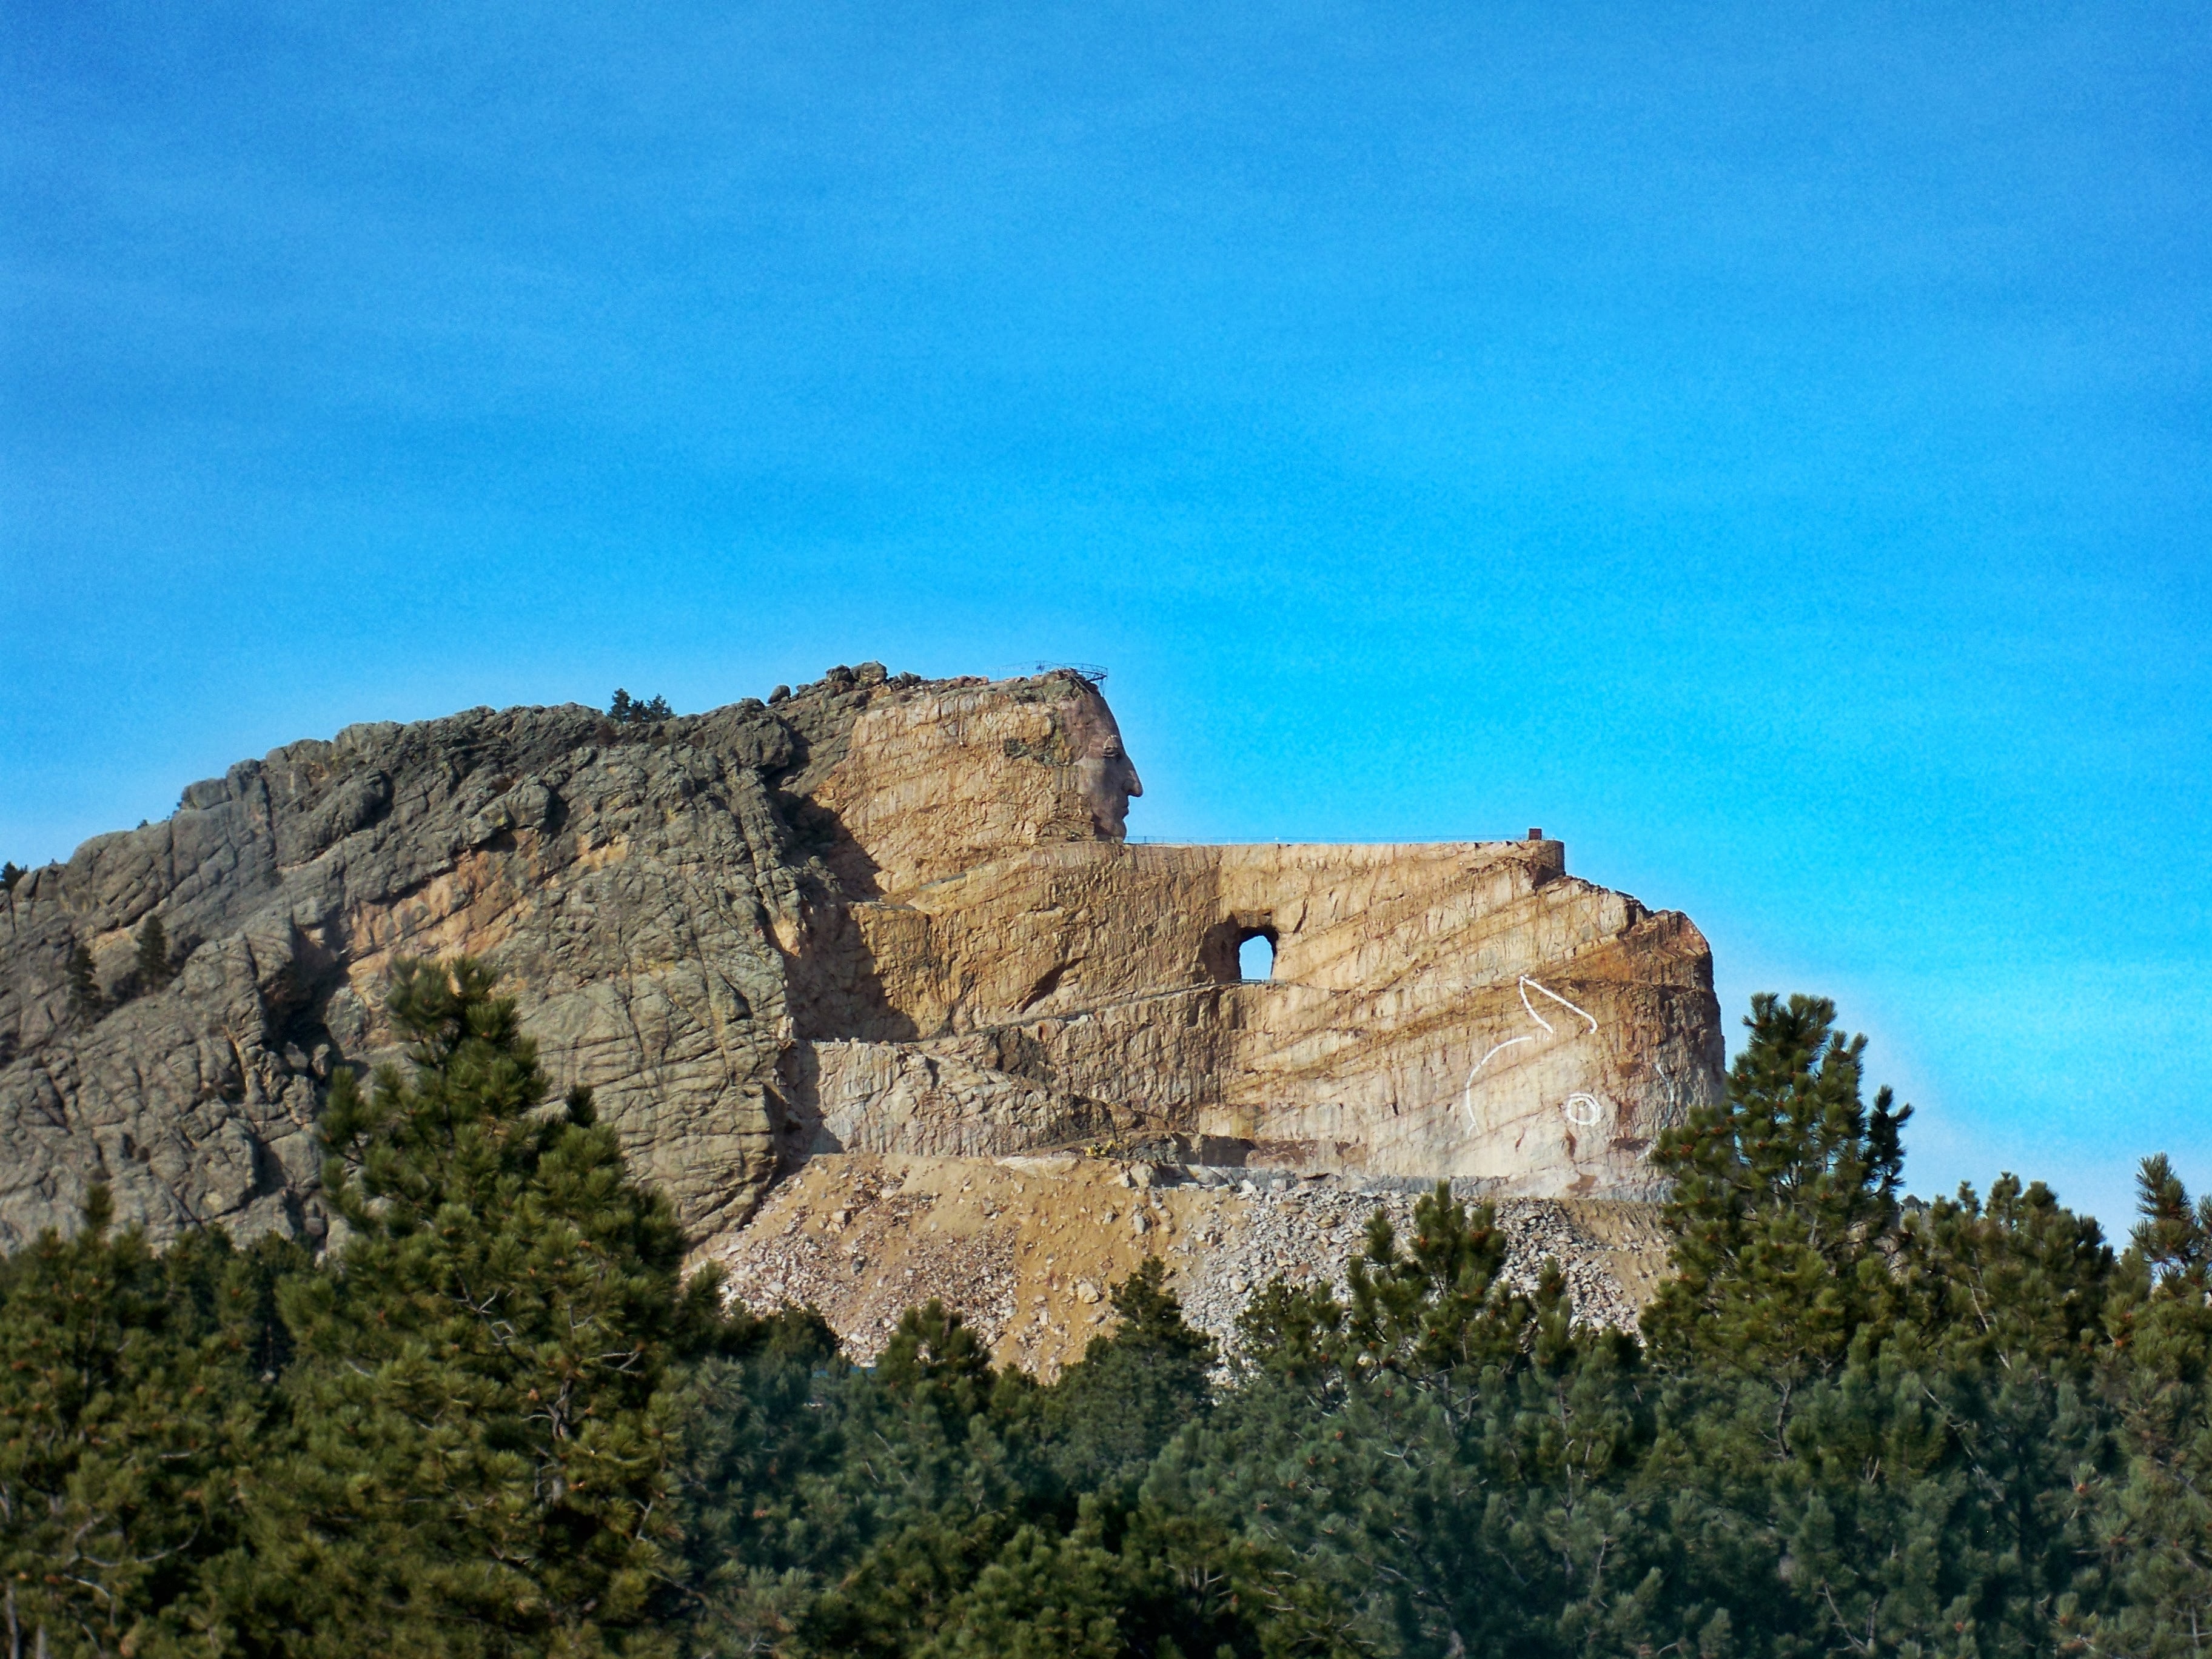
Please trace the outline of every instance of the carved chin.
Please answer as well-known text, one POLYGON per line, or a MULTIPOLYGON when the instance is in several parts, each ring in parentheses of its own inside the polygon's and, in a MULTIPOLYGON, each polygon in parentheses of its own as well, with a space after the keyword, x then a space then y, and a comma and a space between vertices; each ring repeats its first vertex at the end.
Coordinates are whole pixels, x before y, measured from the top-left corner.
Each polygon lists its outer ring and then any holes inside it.
POLYGON ((1126 836, 1127 797, 1122 797, 1103 801, 1095 800, 1091 803, 1095 823, 1101 832, 1110 836, 1121 837, 1126 836))

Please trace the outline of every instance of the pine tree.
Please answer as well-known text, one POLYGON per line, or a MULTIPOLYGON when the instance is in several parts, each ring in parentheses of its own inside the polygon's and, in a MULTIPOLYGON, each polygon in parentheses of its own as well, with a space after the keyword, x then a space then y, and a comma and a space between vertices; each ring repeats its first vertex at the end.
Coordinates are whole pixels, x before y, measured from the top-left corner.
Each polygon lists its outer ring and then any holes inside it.
POLYGON ((2114 1341, 2110 1387, 2122 1421, 2128 1463, 2124 1479, 2112 1483, 2098 1519, 2119 1605, 2087 1620, 2092 1652, 2159 1659, 2212 1650, 2212 1194, 2193 1203, 2169 1162, 2162 1154, 2145 1161, 2139 1176, 2141 1219, 2123 1261, 2109 1320, 2114 1341))
POLYGON ((2105 1346, 2104 1316, 2117 1265, 2096 1219, 2066 1210, 2041 1181, 2027 1184, 2008 1173, 1994 1183, 1985 1205, 1970 1186, 1905 1218, 1894 1276, 1900 1324, 1893 1340, 1910 1344, 1917 1358, 1939 1358, 1948 1368, 1973 1370, 2013 1363, 2084 1376, 2105 1346))
POLYGON ((629 1179, 612 1133, 595 1123, 586 1092, 547 1113, 548 1084, 510 1001, 493 997, 491 972, 467 959, 396 967, 389 1003, 393 1028, 410 1040, 411 1079, 385 1066, 365 1094, 345 1074, 334 1082, 324 1123, 326 1193, 348 1231, 336 1270, 288 1285, 283 1310, 301 1350, 286 1390, 301 1436, 296 1453, 265 1469, 252 1496, 254 1559, 233 1630, 245 1644, 285 1654, 553 1655, 670 1652, 674 1532, 672 1359, 714 1346, 725 1334, 711 1279, 679 1284, 683 1244, 668 1204, 629 1179))
POLYGON ((1675 1183, 1663 1216, 1674 1239, 1672 1273, 1640 1322, 1656 1357, 1671 1364, 1697 1364, 1768 1379, 1782 1386, 1841 1369, 1855 1334, 1885 1318, 1894 1304, 1887 1264, 1898 1242, 1901 1130, 1912 1109, 1893 1109, 1890 1090, 1879 1091, 1870 1115, 1860 1098, 1863 1036, 1846 1039, 1834 1029, 1835 1006, 1825 999, 1753 997, 1750 1041, 1731 1067, 1724 1104, 1694 1110, 1684 1124, 1663 1132, 1652 1159, 1675 1183))
POLYGON ((0 892, 12 893, 18 884, 29 872, 10 861, 0 865, 0 892))
POLYGON ((707 1652, 787 1652, 820 1595, 824 1576, 859 1551, 853 1510, 838 1481, 848 1449, 846 1411, 854 1379, 830 1327, 812 1310, 786 1310, 744 1326, 738 1340, 690 1368, 682 1383, 679 1416, 687 1585, 695 1599, 694 1629, 707 1652))
POLYGON ((1131 1650, 1120 1627, 1124 1596, 1118 1559, 1085 1531, 1057 1538, 1036 1525, 1024 1525, 954 1603, 937 1637, 918 1650, 924 1659, 1121 1659, 1131 1650))
POLYGON ((1347 1357, 1361 1364, 1425 1374, 1455 1370, 1473 1371, 1513 1360, 1522 1350, 1536 1310, 1526 1298, 1511 1293, 1502 1278, 1507 1243, 1492 1206, 1485 1204, 1471 1212, 1451 1198, 1448 1184, 1443 1182, 1415 1205, 1411 1246, 1403 1251, 1386 1216, 1378 1211, 1370 1221, 1366 1251, 1350 1263, 1345 1327, 1347 1357))
POLYGON ((69 988, 71 1008, 78 1018, 88 1023, 96 1020, 106 1011, 107 1002, 98 980, 94 958, 88 948, 81 943, 73 947, 69 961, 69 988))
POLYGON ((1083 1358, 1066 1370, 1047 1395, 1045 1414, 1054 1465, 1073 1490, 1087 1492, 1124 1486, 1132 1498, 1135 1484, 1168 1441, 1210 1403, 1209 1376, 1215 1358, 1213 1342, 1183 1322, 1179 1302, 1164 1289, 1165 1267, 1158 1257, 1148 1257, 1129 1279, 1113 1287, 1109 1298, 1120 1322, 1110 1335, 1091 1338, 1083 1358))
MULTIPOLYGON (((1547 1263, 1533 1296, 1504 1279, 1505 1239, 1489 1206, 1468 1209, 1441 1186, 1418 1203, 1405 1241, 1379 1212, 1360 1256, 1349 1264, 1347 1299, 1276 1284, 1256 1298, 1240 1325, 1243 1386, 1155 1468, 1140 1520, 1201 1570, 1237 1587, 1266 1651, 1291 1640, 1324 1651, 1546 1653, 1565 1607, 1595 1607, 1601 1626, 1638 1580, 1612 1577, 1621 1554, 1619 1532, 1597 1517, 1628 1438, 1618 1406, 1634 1343, 1617 1334, 1576 1333, 1563 1278, 1547 1263)), ((1641 1637, 1607 1627, 1608 1650, 1635 1651, 1641 1637)))
POLYGON ((273 1305, 276 1284, 307 1267, 304 1251, 273 1237, 239 1252, 220 1231, 190 1232, 157 1257, 137 1230, 115 1231, 106 1188, 94 1188, 81 1230, 67 1241, 51 1232, 0 1265, 0 1625, 12 1655, 173 1652, 210 1620, 201 1573, 237 1540, 236 1491, 247 1465, 282 1428, 273 1383, 286 1346, 273 1305))
POLYGON ((959 1316, 934 1300, 904 1315, 870 1376, 856 1380, 848 1403, 847 1439, 853 1454, 832 1492, 821 1494, 832 1513, 842 1513, 849 1552, 828 1568, 829 1584, 807 1616, 803 1638, 793 1651, 884 1656, 915 1652, 940 1630, 961 1596, 1028 1519, 1030 1497, 1048 1478, 1030 1445, 1009 1444, 1004 1428, 1025 1426, 1033 1415, 1033 1385, 1017 1371, 994 1372, 987 1348, 959 1316))
POLYGON ((163 988, 173 975, 168 942, 163 925, 158 915, 149 913, 137 934, 135 962, 137 983, 143 991, 155 992, 163 988))
POLYGON ((1458 1370, 1471 1375, 1489 1365, 1510 1363, 1528 1347, 1538 1312, 1535 1304, 1510 1290, 1503 1277, 1507 1241, 1491 1205, 1468 1209, 1452 1198, 1447 1183, 1440 1183, 1415 1204, 1412 1237, 1403 1244, 1385 1213, 1378 1210, 1370 1219, 1364 1249, 1347 1265, 1347 1301, 1279 1280, 1256 1293, 1240 1320, 1240 1353, 1246 1365, 1279 1377, 1310 1382, 1358 1368, 1383 1367, 1419 1376, 1458 1370))
POLYGON ((2055 1650, 2069 1638, 2057 1620, 2093 1592, 2087 1485, 2109 1457, 2109 1432, 2089 1393, 2114 1267, 2094 1221, 2066 1212, 2043 1186, 2002 1178, 1984 1205, 1970 1189, 1909 1215, 1898 1201, 1904 1110, 1881 1091, 1869 1115, 1859 1100, 1862 1040, 1840 1037, 1825 1000, 1759 997, 1723 1108, 1698 1113, 1662 1139, 1656 1161, 1677 1179, 1668 1211, 1676 1269, 1641 1322, 1656 1355, 1674 1371, 1658 1458, 1644 1478, 1677 1489, 1677 1530, 1729 1539, 1730 1571, 1717 1576, 1687 1555, 1688 1591, 1729 1605, 1741 1639, 1888 1651, 1941 1640, 1941 1651, 1994 1655, 2055 1650), (1773 1577, 1789 1589, 1760 1602, 1730 1585, 1773 1577))

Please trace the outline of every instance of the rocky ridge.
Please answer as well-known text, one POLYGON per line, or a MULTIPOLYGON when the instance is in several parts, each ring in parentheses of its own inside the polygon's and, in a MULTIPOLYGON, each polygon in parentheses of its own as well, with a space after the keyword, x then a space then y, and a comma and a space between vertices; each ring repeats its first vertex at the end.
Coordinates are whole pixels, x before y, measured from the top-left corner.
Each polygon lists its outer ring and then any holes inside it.
MULTIPOLYGON (((1144 1234, 1097 1234, 1081 1193, 1137 1170, 1179 1170, 1120 1217, 1214 1213, 1212 1268, 1182 1279, 1197 1316, 1222 1329, 1269 1255, 1340 1263, 1369 1210, 1437 1176, 1499 1200, 1648 1200, 1644 1154, 1658 1128, 1718 1091, 1720 1042, 1708 951, 1688 921, 1568 876, 1558 842, 1474 842, 1414 848, 1130 846, 1122 832, 1139 781, 1096 683, 1069 671, 1008 681, 925 681, 871 665, 698 716, 619 724, 581 707, 476 711, 415 725, 372 724, 283 747, 186 789, 168 820, 93 841, 0 896, 0 1249, 73 1222, 93 1182, 111 1186, 119 1217, 162 1239, 191 1225, 324 1235, 314 1127, 333 1069, 391 1057, 381 988, 396 957, 471 951, 495 964, 560 1086, 589 1085, 639 1171, 666 1189, 700 1254, 729 1258, 751 1295, 816 1295, 862 1346, 890 1304, 935 1273, 1012 1356, 1056 1364, 1144 1234), (838 1279, 819 1217, 842 1209, 890 1236, 927 1223, 879 1165, 967 1168, 1000 1213, 954 1266, 838 1279), (1021 1263, 1062 1212, 1084 1224, 1037 1289, 1021 1263), (1022 1178, 1032 1217, 1000 1192, 1007 1162, 1089 1152, 1075 1170, 1022 1178), (1271 982, 1239 979, 1237 947, 1260 936, 1276 948, 1271 982), (780 1283, 762 1256, 797 1204, 807 1211, 780 1283), (139 959, 147 919, 160 921, 169 957, 150 983, 139 959)), ((1640 1300, 1641 1269, 1598 1236, 1635 1206, 1516 1210, 1530 1238, 1559 1228, 1587 1312, 1608 1315, 1640 1300)))

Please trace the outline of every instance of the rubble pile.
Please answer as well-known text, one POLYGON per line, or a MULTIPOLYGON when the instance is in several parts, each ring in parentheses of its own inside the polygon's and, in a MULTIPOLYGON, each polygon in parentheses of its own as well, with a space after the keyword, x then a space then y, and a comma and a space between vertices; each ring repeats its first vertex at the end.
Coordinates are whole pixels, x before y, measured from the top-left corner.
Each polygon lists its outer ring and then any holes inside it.
MULTIPOLYGON (((1238 1318, 1255 1292, 1276 1278, 1344 1289, 1346 1262, 1364 1248, 1370 1218, 1380 1209, 1402 1237, 1410 1231, 1418 1191, 1359 1188, 1334 1181, 1240 1180, 1241 1172, 1187 1170, 1068 1156, 985 1160, 848 1154, 817 1156, 777 1188, 753 1222, 716 1250, 734 1297, 760 1310, 784 1305, 815 1307, 863 1364, 878 1356, 904 1310, 938 1298, 979 1332, 1000 1363, 1017 1363, 1049 1378, 1111 1326, 1110 1288, 1150 1255, 1161 1256, 1188 1319, 1232 1352, 1238 1318)), ((1533 1290, 1547 1258, 1560 1261, 1579 1321, 1629 1327, 1664 1263, 1665 1243, 1650 1206, 1508 1198, 1496 1203, 1509 1243, 1507 1280, 1533 1290)))

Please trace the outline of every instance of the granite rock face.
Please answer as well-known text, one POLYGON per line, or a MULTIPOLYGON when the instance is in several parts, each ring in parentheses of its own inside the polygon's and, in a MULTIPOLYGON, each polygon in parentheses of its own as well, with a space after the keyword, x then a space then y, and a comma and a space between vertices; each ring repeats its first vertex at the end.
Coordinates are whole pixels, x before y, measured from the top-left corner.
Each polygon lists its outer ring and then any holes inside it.
POLYGON ((322 1235, 314 1126, 332 1069, 391 1057, 381 990, 395 957, 472 951, 497 966, 558 1082, 589 1084, 640 1171, 665 1187, 701 1247, 732 1237, 776 1179, 823 1152, 990 1159, 1078 1147, 1121 1158, 1322 1176, 1454 1176, 1502 1195, 1643 1198, 1655 1190, 1643 1158, 1658 1128, 1718 1091, 1722 1045, 1705 943, 1686 920, 1566 876, 1557 842, 1495 842, 1413 847, 1166 847, 1125 842, 1126 807, 1142 787, 1105 702, 1079 674, 927 682, 865 664, 777 699, 650 725, 617 725, 581 707, 475 711, 416 726, 370 725, 285 747, 188 789, 167 821, 94 841, 0 896, 0 1249, 73 1222, 92 1182, 112 1185, 119 1216, 165 1237, 194 1224, 322 1235), (161 988, 138 987, 134 938, 148 915, 161 919, 175 972, 161 988), (1258 936, 1277 949, 1272 981, 1238 980, 1237 945, 1258 936), (72 957, 89 951, 100 1001, 72 994, 72 957))
POLYGON ((786 1076, 793 1133, 811 1125, 813 1149, 1002 1155, 1050 1142, 1040 1128, 1176 1161, 1392 1176, 1475 1177, 1498 1195, 1651 1198, 1657 1191, 1644 1159, 1660 1128, 1717 1094, 1721 1047, 1706 945, 1686 919, 1565 875, 1558 842, 1384 846, 1169 847, 1091 842, 1039 848, 846 910, 881 984, 880 1030, 915 1032, 907 1042, 857 1042, 805 1009, 786 1076), (1273 980, 1241 981, 1237 951, 1251 936, 1273 942, 1273 980))

